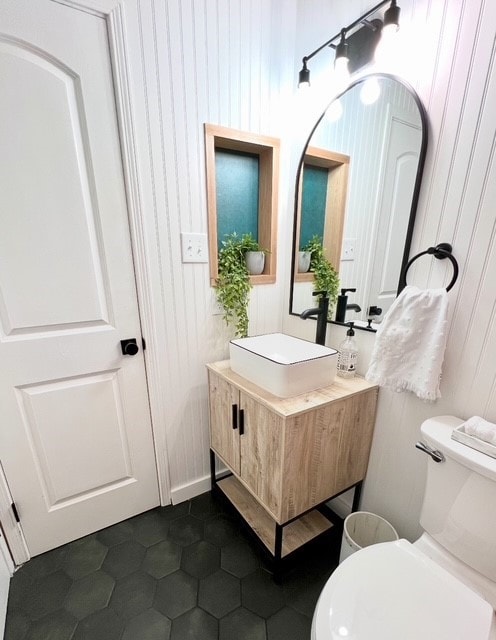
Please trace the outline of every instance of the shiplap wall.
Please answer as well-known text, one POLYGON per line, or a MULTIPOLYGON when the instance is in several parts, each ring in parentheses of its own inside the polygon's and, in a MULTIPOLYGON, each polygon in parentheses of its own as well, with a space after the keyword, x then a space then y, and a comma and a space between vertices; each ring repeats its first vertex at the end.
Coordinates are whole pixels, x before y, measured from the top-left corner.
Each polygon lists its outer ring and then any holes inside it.
MULTIPOLYGON (((496 120, 496 71, 494 66, 495 44, 496 4, 482 0, 401 0, 401 23, 405 44, 411 47, 410 63, 397 71, 416 88, 427 110, 430 137, 411 254, 439 242, 451 242, 460 267, 460 276, 450 295, 450 327, 441 388, 443 398, 434 403, 425 403, 408 393, 398 394, 381 389, 372 452, 361 507, 379 513, 391 521, 402 535, 413 540, 421 531, 418 523, 426 469, 426 458, 414 448, 422 421, 429 416, 452 414, 465 418, 477 414, 496 422, 496 168, 494 160, 496 120)), ((328 23, 324 24, 328 2, 301 0, 299 21, 301 56, 369 7, 367 3, 336 0, 328 23)), ((416 262, 409 275, 409 283, 424 287, 444 286, 450 279, 450 270, 442 263, 426 257, 416 262)), ((358 335, 362 348, 361 369, 365 371, 371 336, 358 335)), ((284 325, 294 333, 300 331, 301 321, 290 319, 284 325)), ((340 341, 342 335, 338 329, 331 329, 328 342, 340 341)))
MULTIPOLYGON (((366 10, 372 4, 361 0, 332 0, 332 12, 328 0, 125 0, 137 138, 137 164, 142 198, 146 212, 144 238, 153 279, 152 287, 157 319, 153 358, 164 384, 158 406, 164 407, 157 433, 158 452, 166 460, 173 497, 180 499, 208 486, 208 437, 205 362, 226 357, 229 335, 218 316, 214 315, 207 265, 181 264, 180 231, 207 232, 202 127, 204 121, 282 137, 282 162, 279 215, 278 282, 274 285, 255 288, 250 309, 251 333, 261 333, 284 328, 287 332, 312 338, 316 326, 287 315, 294 178, 298 158, 312 122, 302 120, 292 93, 299 59, 366 10)), ((423 418, 447 412, 464 417, 477 413, 496 421, 495 367, 492 361, 496 352, 495 219, 494 115, 495 110, 494 31, 496 5, 484 0, 402 0, 402 36, 415 52, 401 74, 414 85, 428 110, 430 140, 412 251, 419 251, 439 241, 451 241, 461 268, 459 281, 451 292, 450 333, 443 372, 442 401, 426 405, 411 395, 381 391, 374 441, 362 506, 390 519, 402 535, 412 538, 419 533, 418 518, 425 477, 425 458, 413 448, 423 418)), ((408 280, 421 286, 440 286, 450 277, 441 263, 426 259, 417 263, 408 280)), ((361 333, 362 371, 365 367, 373 337, 361 333)), ((330 62, 316 59, 312 70, 315 87, 330 62)), ((343 338, 338 328, 330 328, 329 343, 336 343, 343 338)), ((314 112, 327 101, 315 93, 314 112)))
MULTIPOLYGON (((216 311, 207 264, 185 264, 181 262, 180 231, 207 233, 207 223, 203 123, 208 122, 246 131, 280 137, 284 126, 284 107, 294 89, 294 49, 296 5, 294 0, 125 0, 127 32, 135 107, 139 172, 145 215, 144 224, 150 270, 153 274, 152 293, 157 335, 149 336, 153 351, 149 354, 162 381, 162 392, 155 405, 163 408, 155 423, 155 435, 160 458, 169 477, 172 499, 176 502, 209 488, 207 379, 205 363, 228 357, 228 342, 232 334, 216 311)), ((256 287, 252 292, 250 304, 250 334, 280 330, 287 304, 284 300, 285 239, 280 237, 281 253, 276 284, 256 287)), ((287 162, 281 163, 281 184, 288 184, 287 162)), ((280 211, 281 216, 287 199, 281 189, 280 211)))

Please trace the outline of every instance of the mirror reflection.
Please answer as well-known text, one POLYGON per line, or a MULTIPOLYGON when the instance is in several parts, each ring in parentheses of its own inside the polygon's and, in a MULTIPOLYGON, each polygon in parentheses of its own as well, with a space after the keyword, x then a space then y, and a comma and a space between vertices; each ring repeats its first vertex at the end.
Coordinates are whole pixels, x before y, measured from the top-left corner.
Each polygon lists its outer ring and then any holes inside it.
POLYGON ((357 290, 346 292, 347 300, 340 299, 338 318, 335 303, 329 318, 343 322, 355 321, 363 327, 371 317, 374 323, 380 321, 396 296, 402 264, 407 259, 426 144, 425 114, 417 96, 404 82, 390 76, 374 75, 357 82, 337 100, 331 103, 315 127, 303 152, 298 171, 294 229, 294 268, 292 286, 291 313, 299 314, 309 307, 315 306, 314 281, 306 249, 317 240, 323 244, 325 255, 339 273, 340 289, 357 290))

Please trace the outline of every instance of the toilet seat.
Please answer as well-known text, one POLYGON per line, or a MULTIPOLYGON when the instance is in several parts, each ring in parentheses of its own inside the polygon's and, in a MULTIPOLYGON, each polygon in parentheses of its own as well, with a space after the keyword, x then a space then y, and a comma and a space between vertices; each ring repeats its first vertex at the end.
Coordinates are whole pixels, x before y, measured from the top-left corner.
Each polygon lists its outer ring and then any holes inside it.
POLYGON ((488 640, 494 613, 490 604, 404 539, 370 546, 352 555, 335 570, 324 587, 316 607, 312 627, 312 640, 412 640, 488 640))

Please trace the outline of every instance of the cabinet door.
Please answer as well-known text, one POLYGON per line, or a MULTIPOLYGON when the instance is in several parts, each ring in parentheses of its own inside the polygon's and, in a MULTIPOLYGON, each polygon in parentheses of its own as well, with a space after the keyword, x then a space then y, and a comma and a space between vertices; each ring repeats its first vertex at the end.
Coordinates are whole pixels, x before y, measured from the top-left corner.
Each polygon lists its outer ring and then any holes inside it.
POLYGON ((241 465, 240 478, 247 487, 260 501, 272 515, 276 521, 280 521, 281 513, 281 495, 282 477, 281 473, 282 441, 285 420, 242 392, 240 392, 240 407, 244 414, 243 423, 243 433, 240 437, 241 465))
POLYGON ((285 442, 283 500, 283 519, 290 519, 335 495, 363 479, 366 473, 375 417, 377 389, 371 390, 336 401, 328 405, 287 420, 285 442))
POLYGON ((210 446, 223 461, 234 473, 239 474, 240 470, 240 455, 238 422, 239 392, 236 388, 214 373, 209 370, 210 428, 210 446))

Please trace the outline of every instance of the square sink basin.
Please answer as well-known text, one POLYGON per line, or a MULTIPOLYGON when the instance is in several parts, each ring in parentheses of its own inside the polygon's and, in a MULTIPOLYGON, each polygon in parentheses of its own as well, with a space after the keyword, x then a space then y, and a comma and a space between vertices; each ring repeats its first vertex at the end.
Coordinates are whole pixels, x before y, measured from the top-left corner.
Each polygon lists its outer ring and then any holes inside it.
POLYGON ((230 366, 233 371, 260 387, 279 397, 290 397, 331 385, 335 378, 338 352, 334 349, 280 333, 274 333, 257 336, 230 340, 230 366))

